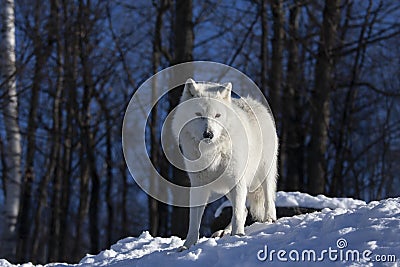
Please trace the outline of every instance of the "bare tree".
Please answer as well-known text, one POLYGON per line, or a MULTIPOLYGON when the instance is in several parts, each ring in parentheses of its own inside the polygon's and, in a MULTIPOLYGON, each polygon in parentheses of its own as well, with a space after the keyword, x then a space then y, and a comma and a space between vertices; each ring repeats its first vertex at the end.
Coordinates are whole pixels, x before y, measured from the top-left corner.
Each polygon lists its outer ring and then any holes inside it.
MULTIPOLYGON (((156 17, 154 29, 152 61, 152 70, 154 74, 158 72, 161 65, 162 49, 162 37, 163 17, 170 7, 170 0, 161 0, 157 2, 152 2, 156 10, 156 17)), ((151 149, 150 155, 153 165, 159 167, 161 162, 159 161, 160 153, 160 147, 158 134, 159 105, 156 104, 151 113, 150 133, 151 149)), ((160 202, 152 197, 148 195, 149 220, 150 224, 150 233, 155 236, 160 234, 160 202)), ((152 100, 155 104, 159 85, 155 79, 152 80, 152 100)), ((152 188, 158 185, 154 184, 157 179, 154 177, 150 180, 152 188)))
POLYGON ((301 131, 301 117, 300 98, 299 85, 300 81, 299 76, 299 52, 298 46, 299 14, 300 10, 299 3, 296 1, 289 11, 289 27, 287 41, 288 58, 287 63, 286 83, 282 100, 285 105, 285 111, 282 111, 283 126, 285 130, 284 143, 284 151, 281 150, 281 153, 285 153, 286 160, 286 164, 285 189, 291 191, 296 191, 300 189, 300 177, 304 171, 302 169, 303 163, 301 159, 303 159, 301 131))
POLYGON ((100 178, 97 169, 97 159, 95 155, 95 134, 91 128, 91 101, 94 95, 95 86, 96 86, 93 75, 93 63, 90 58, 94 47, 92 38, 88 37, 93 35, 92 33, 97 16, 97 12, 92 12, 92 9, 97 11, 97 7, 91 5, 91 2, 79 1, 78 21, 79 25, 78 27, 80 36, 86 36, 86 38, 79 38, 79 56, 82 67, 83 95, 82 100, 81 114, 79 116, 79 123, 82 130, 82 144, 84 151, 84 156, 86 159, 88 165, 91 184, 91 191, 89 197, 89 225, 90 247, 91 253, 98 253, 100 245, 99 240, 99 214, 100 178), (90 14, 96 14, 91 19, 90 14))
POLYGON ((260 53, 261 61, 261 86, 264 93, 265 94, 267 94, 268 89, 267 91, 268 85, 267 83, 268 79, 268 1, 266 0, 262 0, 260 4, 261 20, 261 28, 262 32, 261 39, 261 49, 260 53))
POLYGON ((320 36, 318 52, 315 68, 314 90, 311 100, 312 127, 311 130, 311 139, 308 162, 308 175, 309 189, 311 193, 316 194, 323 193, 325 190, 326 168, 325 157, 328 141, 328 130, 330 115, 330 93, 332 85, 332 75, 335 43, 337 42, 337 30, 340 0, 326 0, 323 15, 323 20, 320 32, 320 36))
POLYGON ((272 110, 275 114, 280 114, 280 100, 282 81, 282 76, 283 72, 282 68, 284 37, 284 15, 282 5, 282 0, 273 0, 271 3, 271 8, 273 16, 273 37, 271 41, 272 52, 271 59, 271 64, 269 73, 270 75, 269 83, 270 87, 270 102, 272 110))
MULTIPOLYGON (((23 262, 29 260, 30 249, 31 231, 33 224, 23 223, 31 220, 32 206, 33 202, 32 197, 33 184, 35 180, 35 173, 34 162, 37 149, 36 139, 38 126, 38 112, 39 96, 44 76, 44 66, 52 50, 54 31, 55 27, 51 26, 52 19, 48 19, 47 25, 48 32, 42 30, 43 15, 48 7, 38 0, 34 4, 34 24, 32 28, 32 39, 34 43, 34 47, 33 51, 35 59, 34 71, 31 92, 27 133, 27 149, 25 162, 20 211, 19 218, 18 249, 17 251, 18 261, 23 262), (41 38, 46 32, 48 38, 41 38)), ((52 3, 52 11, 55 10, 52 3)))
POLYGON ((17 219, 19 211, 21 186, 21 135, 18 120, 18 101, 16 83, 15 27, 14 0, 2 0, 0 5, 1 7, 1 24, 2 24, 0 44, 0 71, 1 79, 5 93, 4 101, 3 114, 5 129, 7 138, 5 146, 5 153, 7 169, 5 184, 5 206, 2 215, 5 226, 1 235, 0 256, 14 259, 16 251, 17 238, 16 233, 17 219))
MULTIPOLYGON (((193 5, 192 0, 175 0, 175 4, 174 39, 174 57, 173 64, 177 64, 188 61, 192 61, 193 57, 194 36, 193 29, 193 5)), ((189 209, 180 207, 174 207, 172 214, 172 234, 182 237, 186 235, 188 229, 189 209)), ((173 179, 175 183, 184 186, 190 186, 190 182, 186 173, 176 168, 173 168, 173 179)), ((169 95, 170 111, 178 104, 183 89, 182 85, 180 88, 171 91, 169 95)), ((186 203, 189 203, 189 196, 173 196, 176 197, 182 197, 186 198, 186 203)))
MULTIPOLYGON (((283 63, 284 35, 284 13, 282 5, 282 0, 272 0, 271 3, 271 7, 273 18, 273 37, 271 41, 271 46, 272 50, 271 57, 271 65, 269 71, 269 95, 271 108, 274 115, 276 119, 277 129, 280 134, 280 140, 284 140, 286 132, 283 124, 280 118, 282 113, 281 108, 281 101, 283 78, 283 71, 282 67, 283 63)), ((278 160, 278 168, 279 176, 282 176, 281 172, 282 168, 280 166, 284 165, 285 157, 286 153, 279 153, 278 160)), ((279 145, 281 150, 284 150, 285 143, 281 141, 279 145)))

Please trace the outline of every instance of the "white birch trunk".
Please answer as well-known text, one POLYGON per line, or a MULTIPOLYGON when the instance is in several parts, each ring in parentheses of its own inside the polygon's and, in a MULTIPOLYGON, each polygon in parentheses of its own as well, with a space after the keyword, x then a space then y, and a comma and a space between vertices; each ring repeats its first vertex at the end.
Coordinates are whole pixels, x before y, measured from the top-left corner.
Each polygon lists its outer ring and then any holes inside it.
POLYGON ((21 137, 18 122, 18 103, 16 87, 16 80, 15 76, 16 70, 15 62, 16 58, 15 53, 15 27, 14 4, 14 0, 0 0, 1 23, 0 50, 0 80, 3 85, 1 89, 4 93, 3 106, 3 114, 5 130, 6 130, 5 159, 7 171, 7 175, 5 185, 6 190, 4 210, 2 212, 2 217, 3 226, 0 245, 0 256, 6 257, 10 259, 14 259, 16 246, 16 226, 19 209, 20 194, 21 188, 21 137))

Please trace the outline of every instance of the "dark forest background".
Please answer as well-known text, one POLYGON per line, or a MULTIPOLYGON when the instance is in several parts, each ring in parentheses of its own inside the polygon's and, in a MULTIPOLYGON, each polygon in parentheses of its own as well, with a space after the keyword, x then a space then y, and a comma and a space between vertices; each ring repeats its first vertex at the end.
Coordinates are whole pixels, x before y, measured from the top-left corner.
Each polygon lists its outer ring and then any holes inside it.
MULTIPOLYGON (((188 209, 171 207, 147 197, 134 182, 127 169, 121 148, 121 131, 124 112, 132 95, 144 80, 163 68, 191 60, 208 60, 227 64, 238 69, 255 81, 265 94, 274 114, 280 139, 279 190, 297 191, 341 197, 353 197, 368 201, 400 195, 400 2, 380 0, 327 0, 323 1, 291 0, 244 0, 232 1, 210 0, 97 1, 93 0, 1 0, 0 10, 2 14, 0 42, 7 42, 10 18, 5 15, 5 5, 15 4, 16 62, 6 60, 10 52, 2 46, 0 61, 0 202, 2 213, 0 256, 16 262, 31 261, 37 263, 56 261, 76 262, 87 253, 96 253, 124 237, 138 235, 145 229, 153 235, 186 237, 188 209)), ((185 174, 171 169, 160 150, 158 131, 166 114, 178 103, 180 92, 176 90, 158 104, 148 124, 149 155, 163 174, 176 183, 188 184, 185 174)), ((206 225, 212 221, 217 202, 209 207, 204 219, 206 225)))

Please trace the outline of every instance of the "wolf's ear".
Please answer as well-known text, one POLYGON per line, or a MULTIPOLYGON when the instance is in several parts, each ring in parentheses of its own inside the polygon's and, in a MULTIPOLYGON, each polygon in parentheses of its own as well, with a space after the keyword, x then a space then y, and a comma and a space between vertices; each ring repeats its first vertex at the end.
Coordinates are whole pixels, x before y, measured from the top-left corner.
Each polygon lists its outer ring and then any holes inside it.
POLYGON ((226 100, 230 100, 231 99, 232 83, 230 82, 226 83, 225 83, 221 85, 222 89, 221 93, 220 93, 222 98, 226 100))
POLYGON ((191 78, 190 78, 186 81, 184 91, 188 93, 192 96, 196 96, 198 91, 197 85, 195 81, 191 78))

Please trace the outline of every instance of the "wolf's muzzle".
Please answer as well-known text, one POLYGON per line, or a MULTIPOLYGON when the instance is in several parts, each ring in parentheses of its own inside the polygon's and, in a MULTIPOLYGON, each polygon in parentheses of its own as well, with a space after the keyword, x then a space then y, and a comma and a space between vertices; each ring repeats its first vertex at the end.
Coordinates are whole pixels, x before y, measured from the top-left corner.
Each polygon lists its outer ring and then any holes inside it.
POLYGON ((203 134, 203 138, 207 139, 211 139, 215 136, 214 135, 212 131, 204 131, 203 134))

